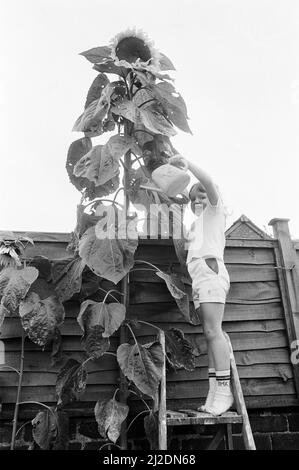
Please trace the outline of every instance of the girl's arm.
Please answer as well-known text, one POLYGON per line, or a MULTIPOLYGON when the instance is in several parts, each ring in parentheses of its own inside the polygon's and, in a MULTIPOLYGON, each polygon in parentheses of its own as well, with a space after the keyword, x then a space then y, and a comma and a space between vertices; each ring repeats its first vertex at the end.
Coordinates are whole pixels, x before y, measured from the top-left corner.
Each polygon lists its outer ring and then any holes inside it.
POLYGON ((206 191, 208 199, 212 205, 217 205, 219 197, 219 194, 215 185, 210 175, 196 165, 180 155, 176 155, 169 158, 169 163, 178 166, 185 168, 190 170, 193 175, 197 178, 204 187, 206 191))

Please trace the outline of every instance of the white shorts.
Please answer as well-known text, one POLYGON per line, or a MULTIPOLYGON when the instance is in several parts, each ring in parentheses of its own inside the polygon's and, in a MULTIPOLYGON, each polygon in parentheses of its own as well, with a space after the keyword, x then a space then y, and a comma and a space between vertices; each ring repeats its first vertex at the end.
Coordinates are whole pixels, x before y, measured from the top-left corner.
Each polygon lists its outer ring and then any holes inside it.
POLYGON ((209 267, 204 258, 193 258, 187 265, 188 271, 192 280, 192 290, 193 300, 195 308, 199 307, 202 302, 210 302, 225 303, 227 294, 229 290, 230 286, 229 274, 228 273, 224 263, 222 260, 217 259, 218 267, 218 274, 209 267))

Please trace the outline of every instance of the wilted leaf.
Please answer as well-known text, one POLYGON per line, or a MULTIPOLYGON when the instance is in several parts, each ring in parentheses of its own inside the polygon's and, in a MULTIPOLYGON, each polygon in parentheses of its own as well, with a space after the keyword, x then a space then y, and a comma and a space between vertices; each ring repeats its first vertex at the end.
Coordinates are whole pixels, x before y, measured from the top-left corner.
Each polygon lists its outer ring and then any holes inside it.
POLYGON ((124 421, 127 417, 129 411, 129 407, 125 404, 120 403, 113 398, 113 399, 102 401, 97 401, 94 411, 96 420, 98 424, 98 429, 100 434, 103 438, 107 438, 114 443, 118 440, 121 430, 121 426, 124 421))
POLYGON ((62 368, 59 373, 57 377, 56 386, 56 392, 58 399, 57 405, 65 405, 73 401, 78 399, 81 393, 85 390, 87 378, 87 373, 85 368, 75 359, 71 358, 66 363, 62 368))
POLYGON ((54 336, 57 325, 58 326, 64 321, 64 308, 56 296, 51 296, 43 300, 41 300, 38 294, 31 292, 26 297, 20 304, 19 311, 23 328, 27 332, 30 339, 35 343, 41 346, 45 346, 54 336))
POLYGON ((184 297, 185 293, 184 289, 184 285, 183 283, 178 281, 178 279, 173 275, 175 274, 167 274, 161 271, 156 271, 156 273, 160 278, 164 279, 169 290, 172 295, 175 299, 181 299, 184 297))
POLYGON ((103 329, 101 325, 96 325, 89 328, 84 338, 84 348, 88 356, 94 359, 100 358, 105 352, 109 350, 110 346, 109 338, 103 336, 103 329))
POLYGON ((160 380, 161 380, 163 364, 163 351, 160 342, 153 342, 153 343, 142 345, 138 343, 138 344, 131 345, 127 343, 120 345, 117 350, 117 359, 120 367, 125 376, 135 384, 140 391, 151 397, 155 400, 160 380))
POLYGON ((38 413, 34 419, 32 420, 33 432, 32 432, 34 440, 42 450, 66 450, 68 446, 69 436, 69 424, 68 415, 64 412, 52 410, 52 411, 47 410, 38 413))
POLYGON ((168 360, 169 360, 173 367, 178 368, 182 367, 190 371, 194 370, 195 366, 195 357, 193 353, 193 348, 189 341, 184 337, 184 333, 180 330, 175 328, 171 328, 165 332, 166 348, 168 360))
POLYGON ((103 90, 105 87, 109 82, 108 78, 104 74, 100 73, 94 80, 88 92, 85 105, 85 109, 94 101, 100 98, 103 90))
POLYGON ((80 257, 70 260, 61 260, 54 262, 52 266, 52 275, 55 286, 56 293, 61 302, 64 302, 72 298, 74 294, 80 291, 82 283, 82 274, 85 264, 80 257))
POLYGON ((33 430, 32 432, 34 440, 42 450, 49 450, 53 441, 54 441, 57 435, 57 419, 53 409, 53 413, 48 410, 42 411, 38 413, 32 421, 33 430))
POLYGON ((144 427, 146 436, 150 444, 150 449, 153 450, 158 450, 159 448, 159 429, 158 418, 157 413, 152 412, 151 410, 149 414, 145 416, 144 421, 144 427))
POLYGON ((103 328, 103 337, 110 337, 120 326, 125 319, 126 309, 124 305, 117 302, 112 302, 108 304, 101 302, 96 302, 92 300, 87 300, 82 302, 79 314, 77 320, 81 328, 84 333, 90 328, 94 326, 99 325, 103 328))
POLYGON ((33 267, 25 267, 27 268, 19 269, 9 268, 3 269, 0 273, 0 296, 2 296, 1 304, 12 313, 18 308, 20 302, 26 295, 29 289, 33 282, 37 279, 38 275, 38 270, 33 267))
POLYGON ((141 152, 137 145, 135 141, 132 137, 123 135, 113 135, 103 147, 103 154, 107 161, 109 157, 115 160, 119 160, 130 148, 136 153, 141 152))
POLYGON ((101 228, 97 225, 96 227, 91 227, 83 234, 79 243, 79 253, 82 259, 94 273, 117 284, 129 271, 132 267, 134 263, 134 253, 138 244, 138 237, 134 238, 118 238, 118 233, 116 230, 115 238, 109 238, 107 233, 106 238, 102 238, 101 228))
POLYGON ((84 137, 75 141, 70 145, 67 156, 66 167, 67 172, 70 180, 73 185, 80 191, 81 191, 88 186, 88 180, 83 177, 76 177, 73 172, 75 166, 78 161, 92 149, 92 140, 88 137, 84 137))
POLYGON ((81 53, 79 54, 83 56, 92 63, 95 64, 100 63, 110 58, 111 59, 110 55, 111 53, 111 48, 107 46, 102 46, 98 47, 95 47, 81 53))
POLYGON ((169 58, 167 56, 160 52, 159 55, 159 59, 160 69, 163 71, 172 70, 176 70, 173 64, 169 58))

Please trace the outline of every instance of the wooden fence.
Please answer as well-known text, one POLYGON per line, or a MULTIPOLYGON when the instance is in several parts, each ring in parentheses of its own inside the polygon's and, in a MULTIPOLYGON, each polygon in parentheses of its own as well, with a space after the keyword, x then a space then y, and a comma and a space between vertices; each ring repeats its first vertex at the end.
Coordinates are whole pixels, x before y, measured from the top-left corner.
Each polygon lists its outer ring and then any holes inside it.
MULTIPOLYGON (((225 262, 230 275, 231 285, 225 310, 224 329, 230 336, 246 401, 248 408, 263 408, 289 406, 298 406, 299 378, 298 365, 291 362, 291 354, 299 337, 297 306, 298 300, 298 246, 291 241, 288 231, 287 222, 283 219, 273 219, 274 238, 268 237, 243 215, 227 232, 227 240, 225 252, 225 262)), ((206 346, 202 333, 202 327, 191 325, 185 322, 162 279, 158 278, 153 271, 135 271, 130 276, 130 298, 129 317, 151 322, 166 329, 173 327, 181 329, 197 350, 196 369, 192 372, 181 370, 167 374, 167 409, 177 409, 197 406, 203 402, 208 387, 206 346)), ((22 400, 31 400, 51 403, 55 401, 55 384, 58 367, 50 367, 50 350, 43 351, 27 339, 25 345, 25 369, 22 393, 22 400)), ((79 413, 90 414, 97 399, 111 397, 119 383, 119 371, 115 357, 106 356, 89 364, 88 386, 79 403, 71 406, 73 414, 79 413)), ((141 239, 135 258, 148 261, 163 269, 178 265, 172 240, 141 239)), ((75 299, 66 303, 66 319, 62 327, 63 348, 67 356, 81 359, 83 354, 80 342, 81 332, 76 320, 80 305, 75 299)), ((69 238, 69 234, 47 233, 34 233, 35 246, 27 249, 28 258, 38 254, 55 259, 68 257, 65 249, 69 238)), ((21 326, 17 317, 7 317, 4 323, 1 338, 5 346, 5 363, 16 368, 19 364, 21 326)), ((3 370, 0 374, 0 398, 4 408, 9 414, 16 396, 17 376, 13 371, 3 370)), ((141 342, 146 343, 153 339, 154 330, 148 326, 144 325, 135 331, 141 342)), ((116 333, 111 339, 111 351, 115 351, 119 343, 119 337, 116 333)), ((140 408, 140 401, 132 397, 136 410, 140 408)))

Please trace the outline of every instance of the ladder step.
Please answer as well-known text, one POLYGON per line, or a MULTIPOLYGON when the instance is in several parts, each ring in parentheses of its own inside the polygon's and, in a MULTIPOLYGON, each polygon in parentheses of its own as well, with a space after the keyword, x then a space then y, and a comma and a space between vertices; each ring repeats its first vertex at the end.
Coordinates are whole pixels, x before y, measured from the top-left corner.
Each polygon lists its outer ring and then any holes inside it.
POLYGON ((226 424, 230 424, 243 423, 243 419, 242 416, 235 412, 226 412, 219 416, 214 416, 209 413, 200 412, 196 410, 188 409, 184 409, 177 412, 167 411, 166 417, 166 421, 168 426, 188 425, 205 425, 226 424))

